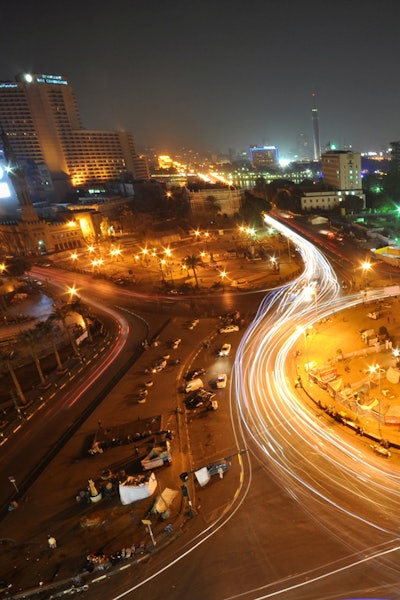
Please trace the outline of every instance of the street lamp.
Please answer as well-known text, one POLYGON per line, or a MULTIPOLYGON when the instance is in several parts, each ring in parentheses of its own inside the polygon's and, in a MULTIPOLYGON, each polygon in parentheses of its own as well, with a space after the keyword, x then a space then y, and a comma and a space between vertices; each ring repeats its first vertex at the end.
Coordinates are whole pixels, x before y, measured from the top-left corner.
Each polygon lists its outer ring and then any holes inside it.
POLYGON ((371 376, 376 373, 378 373, 378 388, 379 392, 378 399, 378 427, 379 437, 381 437, 381 383, 381 368, 379 364, 374 364, 369 367, 369 371, 371 375, 371 376))
POLYGON ((371 270, 372 266, 370 262, 366 261, 364 261, 361 266, 364 273, 365 279, 365 287, 367 291, 367 289, 369 284, 368 279, 368 272, 371 270))
POLYGON ((160 259, 159 262, 160 269, 162 278, 162 282, 165 282, 164 272, 163 269, 163 265, 164 267, 166 263, 165 259, 160 259))
POLYGON ((227 276, 227 272, 224 270, 222 271, 220 271, 219 276, 220 274, 223 289, 224 291, 224 281, 227 276))

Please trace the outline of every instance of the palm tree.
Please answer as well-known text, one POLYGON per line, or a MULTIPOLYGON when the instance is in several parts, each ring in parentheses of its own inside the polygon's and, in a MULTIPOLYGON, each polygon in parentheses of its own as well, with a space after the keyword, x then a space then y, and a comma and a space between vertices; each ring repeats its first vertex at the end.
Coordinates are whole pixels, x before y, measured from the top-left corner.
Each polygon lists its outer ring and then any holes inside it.
POLYGON ((49 315, 48 320, 53 321, 62 322, 64 330, 68 337, 71 346, 76 356, 80 358, 80 352, 78 347, 66 323, 66 317, 71 311, 70 305, 66 304, 56 305, 52 313, 49 315))
POLYGON ((82 301, 79 297, 75 297, 73 301, 70 304, 71 310, 81 315, 88 335, 89 341, 93 342, 92 332, 91 334, 89 319, 90 319, 90 314, 89 307, 85 304, 82 301))
POLYGON ((27 401, 20 384, 15 372, 13 364, 12 364, 16 357, 15 353, 7 351, 0 350, 0 364, 4 364, 7 368, 10 374, 12 379, 18 395, 21 401, 22 405, 26 405, 27 401))
POLYGON ((54 321, 49 317, 46 321, 42 321, 37 323, 36 327, 38 331, 42 334, 47 336, 49 335, 51 340, 53 351, 57 364, 59 373, 65 370, 64 369, 57 346, 56 339, 56 331, 55 333, 56 327, 54 321))
POLYGON ((42 386, 46 386, 46 379, 43 373, 40 361, 37 350, 37 345, 40 338, 40 331, 33 329, 28 329, 28 330, 21 332, 18 337, 23 344, 27 343, 30 347, 33 359, 41 381, 42 386))
POLYGON ((199 287, 196 269, 198 266, 202 265, 202 258, 195 255, 189 255, 184 258, 183 264, 184 263, 188 269, 191 268, 193 272, 194 278, 195 276, 196 285, 197 289, 199 287))

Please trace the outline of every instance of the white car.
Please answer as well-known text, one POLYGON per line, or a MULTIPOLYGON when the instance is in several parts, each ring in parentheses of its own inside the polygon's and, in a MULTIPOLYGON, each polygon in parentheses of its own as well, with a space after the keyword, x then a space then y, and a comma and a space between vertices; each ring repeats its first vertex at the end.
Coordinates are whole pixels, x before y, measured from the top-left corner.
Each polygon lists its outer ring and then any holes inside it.
POLYGON ((217 377, 216 382, 216 386, 218 389, 225 388, 227 383, 227 375, 225 374, 218 374, 217 377))
POLYGON ((227 333, 239 331, 239 327, 236 325, 227 325, 219 329, 219 333, 221 334, 223 333, 227 333))
POLYGON ((231 344, 225 343, 218 351, 218 355, 221 356, 228 356, 230 352, 231 348, 231 344))
POLYGON ((173 349, 177 349, 179 346, 181 342, 181 339, 180 338, 176 338, 172 343, 172 347, 173 349))

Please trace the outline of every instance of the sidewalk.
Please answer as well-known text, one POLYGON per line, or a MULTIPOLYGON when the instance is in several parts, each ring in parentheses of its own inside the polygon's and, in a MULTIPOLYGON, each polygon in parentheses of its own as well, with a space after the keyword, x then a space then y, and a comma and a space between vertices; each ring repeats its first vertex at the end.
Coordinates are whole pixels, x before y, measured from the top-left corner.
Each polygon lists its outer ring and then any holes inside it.
MULTIPOLYGON (((33 597, 47 599, 59 589, 67 589, 77 576, 82 583, 110 574, 116 569, 129 565, 133 568, 151 553, 159 551, 182 533, 188 518, 186 498, 181 494, 179 474, 187 469, 188 449, 184 424, 185 415, 179 401, 180 409, 153 415, 145 421, 129 421, 126 405, 134 394, 133 381, 137 384, 149 363, 161 353, 169 339, 173 339, 182 324, 175 322, 161 336, 164 341, 161 347, 151 348, 142 355, 105 402, 93 414, 85 425, 68 443, 24 497, 18 499, 18 507, 7 514, 0 524, 0 561, 2 566, 0 577, 12 585, 13 598, 33 597), (123 471, 128 475, 134 471, 134 464, 144 455, 149 440, 146 436, 140 441, 134 435, 159 429, 174 431, 172 465, 155 470, 158 488, 152 497, 124 506, 114 489, 97 504, 85 498, 79 502, 75 499, 91 478, 98 483, 108 469, 120 477, 123 471), (171 499, 167 512, 163 515, 153 511, 156 498, 162 492, 171 499), (100 440, 111 442, 101 454, 90 455, 87 451, 96 435, 100 440), (48 534, 57 539, 57 548, 49 549, 47 541, 48 534), (151 533, 144 521, 151 523, 151 533), (124 437, 125 443, 118 443, 124 437)), ((217 327, 218 319, 204 319, 196 328, 203 328, 195 333, 190 331, 180 333, 184 341, 194 339, 200 345, 200 330, 208 337, 217 327)), ((149 413, 154 405, 150 402, 136 407, 134 413, 138 416, 149 413)), ((160 373, 154 386, 162 386, 165 380, 160 373)), ((172 378, 180 366, 169 366, 172 378)), ((214 414, 210 414, 209 422, 214 424, 214 414)))

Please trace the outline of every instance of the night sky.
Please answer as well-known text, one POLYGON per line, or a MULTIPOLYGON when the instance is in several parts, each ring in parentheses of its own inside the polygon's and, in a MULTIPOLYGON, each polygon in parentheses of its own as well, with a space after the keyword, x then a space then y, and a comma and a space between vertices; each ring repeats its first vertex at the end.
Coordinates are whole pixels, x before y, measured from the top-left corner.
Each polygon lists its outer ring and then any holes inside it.
POLYGON ((386 149, 391 141, 400 139, 400 92, 399 57, 400 0, 318 0, 275 0, 172 0, 168 2, 159 0, 36 0, 22 3, 7 0, 0 9, 1 25, 0 80, 13 80, 16 73, 27 72, 65 75, 74 90, 85 128, 105 130, 126 129, 134 134, 138 150, 153 146, 160 152, 173 152, 182 146, 225 153, 230 148, 241 151, 252 145, 277 145, 282 156, 294 151, 296 135, 302 131, 312 141, 312 92, 316 90, 322 148, 330 141, 342 148, 350 144, 355 151, 386 149))

